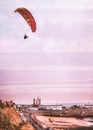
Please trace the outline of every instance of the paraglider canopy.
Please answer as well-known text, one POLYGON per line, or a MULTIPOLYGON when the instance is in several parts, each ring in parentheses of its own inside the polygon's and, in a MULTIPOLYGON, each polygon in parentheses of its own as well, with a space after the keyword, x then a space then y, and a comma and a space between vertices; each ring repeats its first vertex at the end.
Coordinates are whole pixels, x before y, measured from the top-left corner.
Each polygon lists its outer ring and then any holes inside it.
POLYGON ((19 8, 18 8, 14 11, 20 13, 26 21, 30 27, 33 33, 34 32, 36 31, 36 24, 35 20, 33 16, 29 10, 23 7, 19 8))

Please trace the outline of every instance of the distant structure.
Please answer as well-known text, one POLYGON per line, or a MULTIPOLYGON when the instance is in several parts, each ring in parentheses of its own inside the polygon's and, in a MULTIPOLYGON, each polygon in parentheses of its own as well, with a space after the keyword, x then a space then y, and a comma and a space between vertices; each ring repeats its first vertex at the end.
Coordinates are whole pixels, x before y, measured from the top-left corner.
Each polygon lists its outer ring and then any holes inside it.
POLYGON ((41 105, 41 100, 38 96, 36 99, 34 97, 33 102, 33 106, 37 107, 41 105))

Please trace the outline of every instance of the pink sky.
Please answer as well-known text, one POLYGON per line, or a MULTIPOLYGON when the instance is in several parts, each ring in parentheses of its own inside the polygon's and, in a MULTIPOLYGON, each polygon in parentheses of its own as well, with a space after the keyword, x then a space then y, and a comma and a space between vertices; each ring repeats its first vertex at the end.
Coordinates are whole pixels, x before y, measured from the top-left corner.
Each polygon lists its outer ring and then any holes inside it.
POLYGON ((0 23, 1 27, 0 32, 0 98, 4 100, 9 100, 13 99, 16 103, 32 103, 32 99, 38 96, 42 99, 42 103, 54 103, 59 102, 57 103, 66 102, 93 102, 93 57, 93 1, 91 0, 59 0, 59 2, 55 0, 48 1, 38 0, 39 1, 33 0, 23 0, 19 2, 18 0, 14 0, 14 2, 11 0, 3 0, 0 5, 1 17, 0 23), (37 29, 36 33, 32 33, 29 27, 20 15, 14 12, 14 10, 19 7, 23 7, 27 8, 31 11, 35 18, 37 25, 37 29), (23 38, 25 32, 29 37, 29 38, 25 40, 23 38))

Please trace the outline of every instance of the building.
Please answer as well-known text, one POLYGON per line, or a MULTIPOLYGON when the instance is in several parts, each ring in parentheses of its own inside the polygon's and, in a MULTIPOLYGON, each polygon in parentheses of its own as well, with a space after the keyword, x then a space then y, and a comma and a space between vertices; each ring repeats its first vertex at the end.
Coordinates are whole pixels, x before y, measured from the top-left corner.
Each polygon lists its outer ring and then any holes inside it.
POLYGON ((41 100, 38 96, 36 99, 34 97, 33 102, 33 106, 40 106, 41 104, 41 100))

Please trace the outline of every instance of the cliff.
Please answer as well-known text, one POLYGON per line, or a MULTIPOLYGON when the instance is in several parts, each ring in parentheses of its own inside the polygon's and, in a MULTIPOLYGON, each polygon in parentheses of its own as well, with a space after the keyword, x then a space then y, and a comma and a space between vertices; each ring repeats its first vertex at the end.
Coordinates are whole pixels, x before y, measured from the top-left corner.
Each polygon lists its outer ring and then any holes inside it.
POLYGON ((17 111, 17 108, 13 105, 4 105, 3 102, 1 106, 0 104, 0 130, 34 130, 33 126, 28 122, 22 120, 22 119, 17 111))

